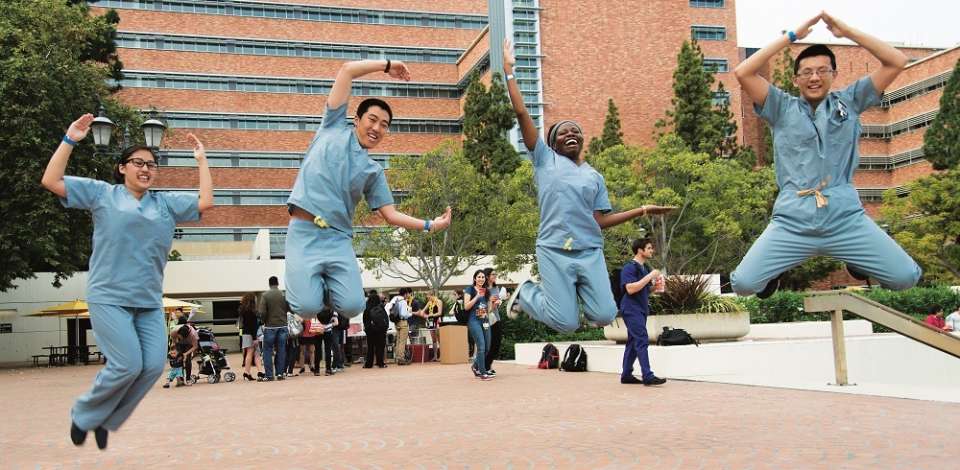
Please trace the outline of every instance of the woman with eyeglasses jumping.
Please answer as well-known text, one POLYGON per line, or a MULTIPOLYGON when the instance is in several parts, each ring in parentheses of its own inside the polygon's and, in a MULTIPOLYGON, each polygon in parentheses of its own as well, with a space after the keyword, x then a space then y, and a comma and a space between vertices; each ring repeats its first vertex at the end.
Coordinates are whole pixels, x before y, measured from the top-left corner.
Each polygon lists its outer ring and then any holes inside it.
POLYGON ((48 164, 41 181, 43 187, 58 196, 65 207, 89 210, 93 218, 93 250, 89 263, 87 297, 92 327, 97 343, 108 360, 95 379, 92 388, 77 399, 71 411, 71 439, 76 446, 83 445, 89 430, 94 431, 98 448, 105 450, 109 431, 116 431, 127 419, 161 374, 165 363, 167 337, 161 300, 163 272, 171 247, 176 223, 198 220, 201 213, 214 205, 212 180, 202 143, 190 133, 199 170, 199 194, 150 191, 159 171, 156 155, 149 147, 137 146, 124 150, 114 168, 115 185, 99 180, 63 175, 74 147, 88 135, 93 114, 86 114, 72 123, 48 164))

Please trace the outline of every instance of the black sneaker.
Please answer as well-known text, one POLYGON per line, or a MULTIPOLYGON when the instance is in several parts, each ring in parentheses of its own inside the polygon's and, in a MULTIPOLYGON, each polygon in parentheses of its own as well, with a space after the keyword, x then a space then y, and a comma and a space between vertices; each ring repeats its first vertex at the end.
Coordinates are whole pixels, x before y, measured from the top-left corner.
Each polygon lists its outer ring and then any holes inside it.
POLYGON ((335 374, 333 370, 326 370, 325 373, 326 376, 331 376, 335 374))
POLYGON ((668 380, 654 376, 648 379, 643 379, 642 382, 645 386, 650 386, 666 384, 664 383, 668 380))
POLYGON ((107 445, 108 437, 108 431, 101 427, 97 427, 94 432, 95 436, 95 440, 97 444, 98 449, 102 450, 106 449, 107 445))
POLYGON ((756 294, 756 297, 760 299, 764 299, 768 298, 774 294, 778 290, 782 274, 775 278, 768 282, 768 283, 764 289, 756 294))
POLYGON ((491 376, 496 377, 496 375, 497 375, 495 370, 489 369, 487 372, 487 374, 491 376))
POLYGON ((71 440, 75 446, 80 446, 84 444, 88 432, 79 428, 76 424, 72 422, 71 424, 70 433, 71 440))
POLYGON ((170 382, 168 381, 162 385, 162 388, 166 389, 170 388, 170 382))
POLYGON ((621 377, 620 382, 622 384, 641 384, 645 382, 632 375, 630 375, 625 377, 621 377))

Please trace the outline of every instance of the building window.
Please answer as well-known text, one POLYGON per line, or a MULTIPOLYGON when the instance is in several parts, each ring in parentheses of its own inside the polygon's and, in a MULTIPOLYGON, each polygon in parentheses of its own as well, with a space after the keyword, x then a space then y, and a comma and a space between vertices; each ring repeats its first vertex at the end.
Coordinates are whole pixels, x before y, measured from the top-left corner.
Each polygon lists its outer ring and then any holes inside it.
POLYGON ((695 26, 697 25, 691 27, 692 38, 699 41, 702 40, 707 40, 722 41, 726 40, 726 31, 725 27, 719 26, 695 26))
POLYGON ((712 104, 719 107, 720 106, 729 105, 730 101, 730 93, 726 91, 722 92, 714 92, 713 95, 712 104))
POLYGON ((690 0, 689 3, 690 7, 699 8, 724 8, 725 0, 690 0))
POLYGON ((703 65, 704 69, 710 72, 717 73, 723 73, 728 72, 728 63, 726 59, 708 58, 703 59, 703 65))

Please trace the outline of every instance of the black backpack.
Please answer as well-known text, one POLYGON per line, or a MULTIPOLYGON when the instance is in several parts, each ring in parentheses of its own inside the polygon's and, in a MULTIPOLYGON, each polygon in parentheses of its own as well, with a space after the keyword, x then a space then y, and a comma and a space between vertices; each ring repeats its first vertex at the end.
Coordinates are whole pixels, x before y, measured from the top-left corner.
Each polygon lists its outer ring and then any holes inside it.
POLYGON ((453 308, 455 318, 459 324, 466 325, 469 320, 469 316, 468 312, 464 309, 462 300, 457 300, 453 308))
POLYGON ((392 305, 389 314, 389 320, 395 324, 401 322, 401 311, 400 309, 399 300, 395 300, 392 305))
POLYGON ((559 365, 559 351, 552 343, 548 343, 543 347, 541 357, 537 367, 540 369, 556 369, 559 365))
POLYGON ((696 339, 683 329, 672 329, 669 327, 663 327, 663 331, 660 335, 657 341, 657 345, 663 346, 695 344, 699 348, 699 344, 696 339))
POLYGON ((388 330, 388 317, 385 308, 381 305, 374 305, 369 312, 370 317, 369 317, 373 331, 384 332, 388 330))
POLYGON ((571 344, 565 352, 563 360, 560 365, 560 370, 571 372, 587 372, 587 354, 583 348, 578 344, 571 344))

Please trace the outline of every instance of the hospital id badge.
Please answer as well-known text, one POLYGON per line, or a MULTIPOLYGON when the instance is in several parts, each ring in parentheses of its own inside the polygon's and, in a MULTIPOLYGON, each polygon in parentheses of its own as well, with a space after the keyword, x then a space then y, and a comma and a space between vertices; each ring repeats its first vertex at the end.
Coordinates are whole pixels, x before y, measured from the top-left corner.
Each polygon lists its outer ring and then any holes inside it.
POLYGON ((488 329, 490 328, 490 324, 486 322, 485 321, 482 325, 483 329, 488 329))

